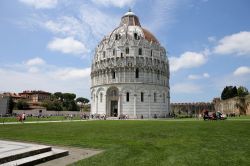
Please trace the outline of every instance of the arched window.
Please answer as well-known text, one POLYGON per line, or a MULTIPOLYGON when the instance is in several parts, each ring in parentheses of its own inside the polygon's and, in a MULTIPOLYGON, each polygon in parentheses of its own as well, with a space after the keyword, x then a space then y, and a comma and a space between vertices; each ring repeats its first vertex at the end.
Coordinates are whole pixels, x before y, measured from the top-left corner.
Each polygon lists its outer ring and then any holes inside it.
POLYGON ((144 94, 145 93, 141 92, 141 102, 144 102, 144 94))
POLYGON ((123 53, 121 53, 121 58, 123 58, 123 53))
POLYGON ((116 50, 114 48, 113 50, 113 56, 117 55, 116 54, 116 50))
POLYGON ((129 102, 129 92, 127 92, 126 95, 126 101, 129 102))
POLYGON ((158 69, 157 74, 157 79, 159 80, 160 75, 160 71, 158 69))
POLYGON ((139 48, 138 53, 138 55, 142 55, 142 48, 139 48))
POLYGON ((127 46, 126 50, 126 54, 129 54, 129 48, 127 46))
POLYGON ((112 79, 115 79, 115 71, 113 69, 112 74, 112 79))
POLYGON ((139 78, 139 70, 140 69, 136 68, 135 75, 136 78, 139 78))
POLYGON ((117 34, 115 34, 115 40, 118 40, 119 39, 119 35, 117 34))
POLYGON ((103 94, 101 92, 100 97, 100 102, 102 102, 103 94))
POLYGON ((158 101, 157 100, 156 97, 157 97, 155 92, 154 94, 154 102, 158 101))
POLYGON ((106 52, 104 50, 103 52, 103 58, 105 58, 105 56, 106 52))
POLYGON ((163 94, 163 103, 167 102, 166 101, 165 97, 166 98, 165 93, 163 93, 163 94))
POLYGON ((139 40, 139 37, 137 33, 134 33, 134 38, 135 40, 139 40))

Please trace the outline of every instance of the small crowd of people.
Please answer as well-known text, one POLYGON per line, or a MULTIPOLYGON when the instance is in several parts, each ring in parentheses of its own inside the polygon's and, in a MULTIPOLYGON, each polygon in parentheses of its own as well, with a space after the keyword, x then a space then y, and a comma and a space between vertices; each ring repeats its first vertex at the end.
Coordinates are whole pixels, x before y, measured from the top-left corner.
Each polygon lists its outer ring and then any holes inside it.
POLYGON ((129 119, 129 116, 126 114, 120 114, 118 118, 119 119, 123 120, 128 119, 129 119))
POLYGON ((91 114, 91 119, 97 119, 102 120, 106 120, 107 118, 106 114, 91 114))
POLYGON ((210 116, 209 113, 207 110, 205 110, 203 115, 203 119, 206 120, 223 120, 227 119, 226 115, 225 115, 218 111, 217 112, 213 112, 210 116))
POLYGON ((24 113, 17 115, 17 117, 16 117, 19 122, 24 122, 26 119, 26 114, 24 113))

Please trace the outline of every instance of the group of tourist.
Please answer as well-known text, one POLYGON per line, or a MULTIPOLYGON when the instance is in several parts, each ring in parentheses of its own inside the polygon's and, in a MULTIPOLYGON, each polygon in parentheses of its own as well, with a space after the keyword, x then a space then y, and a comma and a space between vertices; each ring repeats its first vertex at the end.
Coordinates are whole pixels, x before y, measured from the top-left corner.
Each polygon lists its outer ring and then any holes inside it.
POLYGON ((218 111, 217 112, 213 112, 210 116, 209 113, 206 109, 203 114, 203 119, 206 120, 225 120, 227 117, 225 115, 218 111))
POLYGON ((17 115, 17 117, 16 117, 19 122, 24 122, 26 119, 26 114, 24 113, 17 115))

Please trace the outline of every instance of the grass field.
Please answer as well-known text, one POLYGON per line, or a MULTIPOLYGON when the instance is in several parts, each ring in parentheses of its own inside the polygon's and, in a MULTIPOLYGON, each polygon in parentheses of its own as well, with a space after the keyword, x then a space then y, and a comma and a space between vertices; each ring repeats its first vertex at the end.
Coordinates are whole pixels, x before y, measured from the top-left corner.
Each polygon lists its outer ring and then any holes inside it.
MULTIPOLYGON (((29 121, 27 122, 32 121, 58 121, 69 120, 67 119, 63 116, 52 116, 50 117, 39 118, 37 117, 27 117, 25 121, 29 121)), ((15 117, 0 117, 0 123, 11 122, 18 122, 17 118, 15 117)), ((80 120, 80 117, 78 116, 74 117, 73 116, 72 120, 80 120)))
MULTIPOLYGON (((63 117, 65 116, 49 116, 51 117, 46 118, 48 117, 43 118, 33 117, 27 117, 25 121, 54 121, 59 121, 68 120, 70 119, 63 117)), ((0 117, 0 123, 11 122, 17 122, 17 118, 15 117, 0 117)), ((234 117, 228 117, 228 119, 233 120, 243 119, 241 120, 249 119, 250 121, 250 116, 238 116, 234 117)), ((202 119, 192 118, 179 118, 175 119, 167 119, 170 120, 182 120, 180 121, 186 120, 184 121, 192 120, 190 121, 197 120, 204 120, 201 118, 202 119)), ((78 116, 74 117, 70 120, 80 120, 80 117, 78 116)))
POLYGON ((106 151, 101 154, 78 162, 76 165, 117 165, 121 166, 126 165, 146 165, 150 166, 161 165, 225 165, 250 165, 250 120, 224 121, 157 121, 146 121, 88 121, 68 123, 23 124, 15 125, 0 125, 0 139, 21 140, 56 145, 62 145, 89 148, 103 149, 106 151))

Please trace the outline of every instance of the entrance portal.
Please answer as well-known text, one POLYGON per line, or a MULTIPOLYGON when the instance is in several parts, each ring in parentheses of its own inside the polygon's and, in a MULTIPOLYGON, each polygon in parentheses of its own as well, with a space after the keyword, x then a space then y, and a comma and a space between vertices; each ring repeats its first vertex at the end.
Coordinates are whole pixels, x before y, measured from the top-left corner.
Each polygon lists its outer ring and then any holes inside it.
POLYGON ((113 117, 117 117, 118 113, 118 101, 111 101, 111 110, 110 110, 112 118, 113 117))
POLYGON ((106 95, 106 115, 109 116, 114 117, 118 117, 119 115, 118 104, 119 106, 119 91, 117 87, 111 86, 113 87, 108 88, 106 95))

